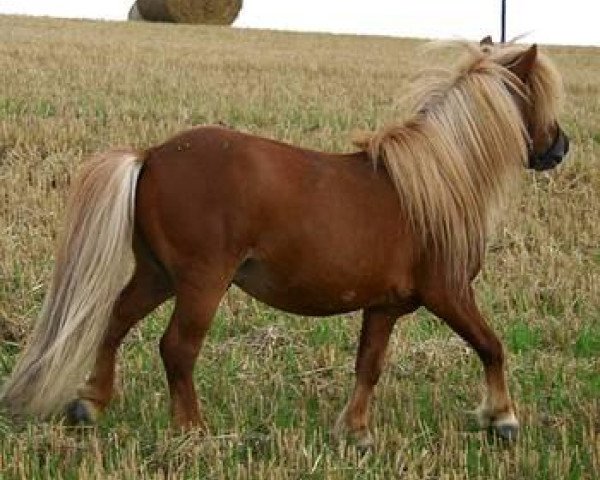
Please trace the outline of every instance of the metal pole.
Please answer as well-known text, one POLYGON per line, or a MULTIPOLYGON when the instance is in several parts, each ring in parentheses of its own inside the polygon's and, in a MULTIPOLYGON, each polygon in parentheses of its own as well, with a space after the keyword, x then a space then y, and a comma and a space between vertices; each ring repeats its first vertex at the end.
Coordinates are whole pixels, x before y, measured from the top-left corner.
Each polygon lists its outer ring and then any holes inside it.
POLYGON ((501 42, 505 44, 506 38, 506 0, 502 0, 501 21, 501 42))

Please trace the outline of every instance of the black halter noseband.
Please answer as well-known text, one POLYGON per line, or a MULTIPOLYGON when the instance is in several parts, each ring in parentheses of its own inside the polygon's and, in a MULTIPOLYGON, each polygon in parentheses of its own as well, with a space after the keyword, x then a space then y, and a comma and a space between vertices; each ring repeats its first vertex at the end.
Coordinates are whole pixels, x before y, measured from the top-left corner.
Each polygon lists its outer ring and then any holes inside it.
POLYGON ((545 152, 537 154, 532 152, 529 156, 529 168, 539 171, 547 170, 556 167, 562 160, 568 151, 569 149, 569 139, 561 128, 557 126, 556 134, 552 144, 550 146, 545 152))

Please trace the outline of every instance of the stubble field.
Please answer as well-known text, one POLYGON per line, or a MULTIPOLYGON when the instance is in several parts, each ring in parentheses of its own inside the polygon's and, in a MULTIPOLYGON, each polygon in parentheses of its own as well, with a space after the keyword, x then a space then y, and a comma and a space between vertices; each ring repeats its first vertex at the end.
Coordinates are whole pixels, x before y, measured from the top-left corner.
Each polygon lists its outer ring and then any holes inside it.
MULTIPOLYGON (((596 48, 547 48, 565 77, 567 100, 562 121, 572 140, 572 151, 564 165, 549 174, 523 173, 522 188, 491 240, 485 268, 476 283, 480 305, 507 346, 509 381, 523 429, 515 445, 505 445, 472 428, 467 412, 480 401, 482 373, 478 359, 447 327, 422 311, 398 322, 373 406, 372 425, 377 445, 366 456, 330 437, 330 430, 350 391, 360 318, 358 314, 322 319, 296 317, 273 310, 232 289, 222 303, 196 367, 195 378, 211 432, 184 434, 169 429, 167 391, 157 345, 169 316, 170 305, 163 306, 131 333, 121 353, 118 396, 96 428, 73 429, 56 420, 15 419, 0 412, 0 478, 228 478, 579 479, 599 478, 600 474, 600 53, 596 48)), ((442 54, 424 55, 414 40, 281 33, 181 26, 103 23, 0 17, 0 382, 8 374, 39 309, 52 266, 54 244, 71 175, 90 152, 120 145, 147 147, 190 125, 221 122, 245 131, 324 150, 351 150, 350 133, 355 128, 371 129, 402 116, 402 98, 414 74, 422 67, 449 62, 442 54)))

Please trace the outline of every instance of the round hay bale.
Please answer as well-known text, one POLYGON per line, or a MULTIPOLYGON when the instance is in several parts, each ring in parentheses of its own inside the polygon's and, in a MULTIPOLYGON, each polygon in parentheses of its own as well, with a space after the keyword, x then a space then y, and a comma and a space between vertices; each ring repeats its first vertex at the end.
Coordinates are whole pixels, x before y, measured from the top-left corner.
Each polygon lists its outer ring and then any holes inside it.
POLYGON ((168 0, 137 0, 136 2, 137 8, 142 18, 147 21, 166 22, 174 22, 174 18, 170 14, 167 4, 168 0))
POLYGON ((195 23, 219 25, 231 25, 237 17, 242 7, 242 0, 168 0, 168 7, 175 21, 182 23, 195 23))
POLYGON ((137 0, 136 5, 141 17, 146 20, 167 22, 201 24, 220 25, 231 25, 237 17, 242 7, 242 0, 137 0))

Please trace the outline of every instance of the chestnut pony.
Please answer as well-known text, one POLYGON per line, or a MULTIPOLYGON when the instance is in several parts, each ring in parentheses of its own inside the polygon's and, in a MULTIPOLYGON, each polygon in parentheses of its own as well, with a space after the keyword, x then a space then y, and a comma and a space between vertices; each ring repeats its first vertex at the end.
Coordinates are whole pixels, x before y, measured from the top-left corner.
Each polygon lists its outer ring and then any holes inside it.
POLYGON ((511 439, 519 429, 505 380, 503 347, 478 310, 470 283, 481 267, 490 219, 522 168, 548 169, 557 165, 568 150, 568 141, 556 119, 563 88, 557 71, 537 47, 483 45, 464 45, 464 58, 452 68, 418 81, 415 106, 407 120, 361 138, 356 154, 335 154, 312 151, 219 127, 199 127, 184 131, 162 144, 142 152, 121 150, 98 154, 87 163, 73 187, 53 278, 34 332, 2 392, 2 400, 15 411, 49 415, 67 406, 67 414, 73 421, 94 421, 112 398, 116 352, 126 333, 141 319, 171 296, 176 298, 173 315, 159 345, 170 389, 172 421, 179 427, 195 427, 203 423, 193 383, 193 367, 220 300, 232 283, 268 305, 296 314, 322 316, 362 309, 364 318, 356 362, 356 386, 337 424, 365 447, 371 442, 367 420, 368 406, 382 368, 386 346, 397 318, 423 306, 441 318, 477 352, 483 364, 488 391, 477 413, 482 424, 511 439))

